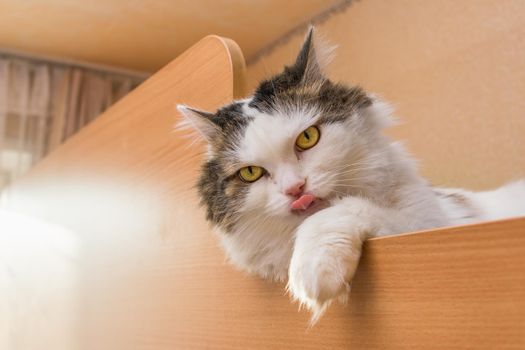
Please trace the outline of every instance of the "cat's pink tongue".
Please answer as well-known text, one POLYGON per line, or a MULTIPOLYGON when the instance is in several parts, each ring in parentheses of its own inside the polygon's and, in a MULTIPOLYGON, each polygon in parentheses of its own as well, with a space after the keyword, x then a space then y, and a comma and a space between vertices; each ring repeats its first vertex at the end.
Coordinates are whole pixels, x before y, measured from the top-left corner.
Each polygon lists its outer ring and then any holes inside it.
POLYGON ((314 195, 310 194, 304 194, 301 196, 291 204, 291 209, 296 210, 304 210, 309 208, 311 204, 315 201, 316 197, 314 195))

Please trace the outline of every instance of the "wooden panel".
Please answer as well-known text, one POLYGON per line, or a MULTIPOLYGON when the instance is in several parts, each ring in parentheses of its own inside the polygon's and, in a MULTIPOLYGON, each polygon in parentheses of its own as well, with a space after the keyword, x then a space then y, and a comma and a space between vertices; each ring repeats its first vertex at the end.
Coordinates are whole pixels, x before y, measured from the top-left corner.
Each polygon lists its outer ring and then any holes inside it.
POLYGON ((211 36, 202 41, 157 74, 46 159, 28 176, 11 188, 4 199, 11 209, 0 222, 22 222, 10 231, 27 229, 19 235, 11 237, 2 229, 0 249, 7 267, 0 291, 8 290, 6 302, 0 304, 0 327, 7 324, 8 331, 0 334, 0 344, 9 349, 236 349, 377 349, 524 348, 525 314, 525 218, 371 240, 365 244, 365 251, 348 306, 334 305, 314 329, 308 329, 308 314, 290 303, 283 286, 247 276, 225 264, 223 255, 205 222, 192 188, 201 147, 170 131, 175 120, 174 103, 183 102, 211 109, 235 97, 242 88, 237 82, 243 75, 242 56, 233 43, 211 36))
POLYGON ((426 349, 521 349, 525 347, 525 239, 525 217, 460 227, 448 228, 412 234, 374 239, 367 243, 364 257, 355 282, 350 306, 348 327, 352 329, 350 343, 359 349, 398 349, 403 348, 426 349))
POLYGON ((0 273, 0 291, 9 291, 0 300, 0 349, 4 340, 8 348, 49 349, 74 349, 75 345, 91 349, 130 349, 143 347, 142 342, 162 341, 161 335, 171 335, 176 322, 184 322, 184 312, 177 307, 188 302, 181 297, 193 288, 183 280, 191 277, 187 272, 211 259, 220 264, 222 257, 215 251, 215 244, 199 211, 191 188, 202 148, 172 131, 177 118, 176 103, 184 103, 211 110, 239 96, 244 89, 244 59, 235 42, 217 37, 207 37, 160 71, 44 160, 28 175, 5 193, 3 200, 11 210, 2 214, 0 261, 7 260, 8 269, 0 273), (2 329, 6 323, 9 328, 5 334, 2 329))

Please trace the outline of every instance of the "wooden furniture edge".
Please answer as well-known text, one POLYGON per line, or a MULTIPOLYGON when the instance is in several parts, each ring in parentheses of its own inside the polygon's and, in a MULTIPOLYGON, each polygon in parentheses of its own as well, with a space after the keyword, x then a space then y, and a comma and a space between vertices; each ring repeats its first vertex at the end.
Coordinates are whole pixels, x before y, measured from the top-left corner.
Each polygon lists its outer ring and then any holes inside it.
POLYGON ((506 225, 508 224, 513 225, 515 224, 523 226, 525 231, 525 217, 518 216, 495 220, 489 220, 468 224, 462 225, 446 226, 418 231, 408 232, 392 235, 368 238, 366 242, 379 242, 387 240, 398 239, 406 237, 414 238, 419 237, 423 238, 427 235, 432 234, 438 234, 450 232, 483 231, 485 227, 499 224, 506 225))
POLYGON ((207 37, 217 38, 226 48, 230 54, 231 70, 233 78, 233 98, 237 99, 245 97, 247 84, 246 77, 246 65, 244 57, 242 51, 236 42, 228 38, 215 35, 211 35, 207 37))

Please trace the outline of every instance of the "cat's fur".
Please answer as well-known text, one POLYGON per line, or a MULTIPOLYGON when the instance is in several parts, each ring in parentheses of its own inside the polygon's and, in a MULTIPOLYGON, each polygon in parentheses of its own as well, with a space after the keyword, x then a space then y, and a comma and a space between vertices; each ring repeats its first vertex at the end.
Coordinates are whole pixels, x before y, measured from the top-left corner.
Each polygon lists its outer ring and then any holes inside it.
POLYGON ((315 319, 335 297, 344 297, 359 260, 363 239, 371 237, 525 214, 525 181, 521 181, 491 192, 474 193, 469 191, 432 188, 417 172, 414 162, 400 144, 393 142, 381 133, 382 128, 390 124, 390 107, 358 87, 348 87, 331 81, 324 76, 317 39, 310 30, 295 63, 276 76, 261 83, 253 96, 226 106, 211 114, 183 106, 177 106, 185 117, 182 125, 196 128, 209 144, 208 155, 199 182, 199 192, 207 211, 207 218, 219 232, 223 246, 231 262, 242 269, 269 279, 288 280, 288 289, 292 296, 313 311, 315 319), (300 194, 286 195, 288 187, 305 182, 300 193, 312 193, 317 199, 313 208, 298 213, 291 210, 290 205, 300 194), (321 136, 317 146, 300 153, 294 146, 297 135, 313 124, 320 129, 321 136), (255 183, 245 183, 238 177, 238 169, 249 164, 265 168, 266 174, 255 183))

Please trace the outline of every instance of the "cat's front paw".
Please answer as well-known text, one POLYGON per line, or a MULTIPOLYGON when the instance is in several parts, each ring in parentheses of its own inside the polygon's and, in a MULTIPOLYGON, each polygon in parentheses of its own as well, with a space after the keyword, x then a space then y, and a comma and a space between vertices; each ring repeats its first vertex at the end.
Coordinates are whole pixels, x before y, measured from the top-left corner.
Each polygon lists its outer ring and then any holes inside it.
POLYGON ((299 227, 296 237, 293 256, 290 263, 288 289, 293 298, 312 311, 312 321, 315 322, 326 309, 333 299, 346 296, 349 289, 349 284, 357 267, 361 252, 362 242, 365 236, 364 224, 359 222, 359 218, 353 215, 349 215, 348 211, 343 208, 332 207, 324 210, 310 217, 299 227))
POLYGON ((333 299, 345 295, 349 290, 349 274, 346 268, 342 266, 345 263, 340 258, 325 256, 326 257, 314 256, 318 253, 313 252, 310 257, 305 256, 293 259, 289 272, 288 290, 294 299, 309 309, 313 313, 312 320, 314 322, 322 315, 333 299))

